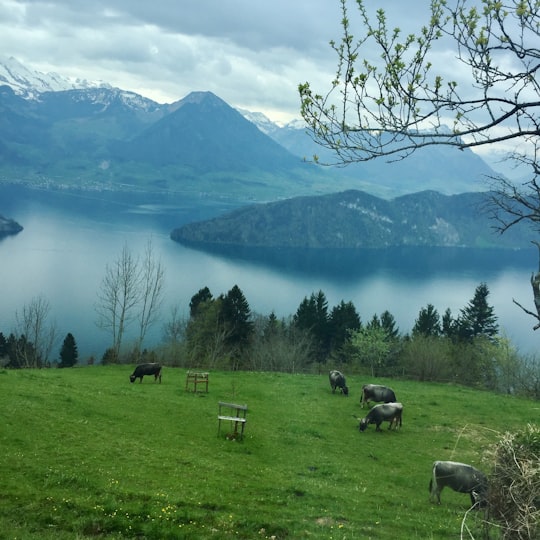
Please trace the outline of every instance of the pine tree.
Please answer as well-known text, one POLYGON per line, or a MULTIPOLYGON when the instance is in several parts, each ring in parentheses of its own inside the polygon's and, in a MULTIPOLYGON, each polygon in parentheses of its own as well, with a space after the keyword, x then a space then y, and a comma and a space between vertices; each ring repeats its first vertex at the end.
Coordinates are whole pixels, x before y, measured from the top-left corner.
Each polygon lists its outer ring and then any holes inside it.
POLYGON ((1 331, 0 334, 0 359, 8 356, 8 344, 6 339, 3 333, 1 331))
POLYGON ((431 336, 436 337, 441 334, 441 327, 439 314, 432 304, 428 304, 426 308, 422 308, 419 313, 418 317, 412 330, 412 335, 414 336, 421 335, 427 337, 431 336))
POLYGON ((450 308, 447 308, 442 318, 441 325, 441 329, 442 333, 445 337, 452 338, 455 336, 457 329, 457 321, 453 317, 450 308))
POLYGON ((345 303, 342 299, 341 303, 333 308, 330 314, 329 321, 329 331, 331 343, 331 350, 336 351, 341 348, 350 335, 350 330, 359 330, 361 326, 361 321, 359 316, 353 303, 349 302, 345 303))
POLYGON ((220 317, 223 325, 228 331, 227 343, 234 349, 243 350, 249 343, 254 331, 254 326, 251 317, 251 311, 248 303, 240 288, 235 284, 232 289, 222 299, 220 317))
POLYGON ((461 310, 457 322, 458 336, 464 339, 470 339, 483 336, 489 338, 496 336, 498 332, 497 318, 494 313, 494 308, 488 304, 487 299, 489 293, 489 289, 485 283, 481 283, 475 290, 475 294, 473 298, 466 307, 461 310))
POLYGON ((399 329, 396 322, 395 318, 387 309, 380 315, 380 323, 383 330, 385 330, 387 337, 391 339, 397 339, 399 336, 399 329))
POLYGON ((74 337, 71 333, 68 333, 65 338, 62 346, 60 352, 60 362, 58 367, 62 368, 74 366, 78 360, 78 349, 74 337))
POLYGON ((316 360, 320 362, 324 362, 329 351, 330 343, 330 334, 328 310, 328 303, 325 295, 323 291, 319 290, 317 294, 312 293, 309 299, 305 297, 293 318, 294 323, 298 329, 310 331, 315 341, 316 347, 316 360))
POLYGON ((205 287, 201 289, 192 297, 189 305, 190 309, 190 317, 192 318, 196 317, 199 306, 203 303, 209 301, 213 299, 212 293, 211 293, 209 287, 205 287))

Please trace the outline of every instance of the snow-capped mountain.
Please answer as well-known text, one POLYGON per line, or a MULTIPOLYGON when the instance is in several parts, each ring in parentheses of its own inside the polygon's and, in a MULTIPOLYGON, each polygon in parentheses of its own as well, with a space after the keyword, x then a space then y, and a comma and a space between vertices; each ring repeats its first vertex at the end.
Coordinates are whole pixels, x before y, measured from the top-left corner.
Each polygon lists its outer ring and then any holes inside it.
POLYGON ((0 56, 0 86, 5 85, 11 88, 16 95, 26 100, 42 99, 41 95, 46 92, 79 91, 78 93, 72 93, 68 99, 72 102, 84 102, 100 106, 105 110, 113 104, 118 102, 135 111, 143 111, 147 113, 155 113, 166 107, 140 95, 130 91, 120 89, 102 81, 96 82, 83 79, 74 79, 66 77, 54 72, 44 73, 28 68, 13 57, 4 57, 0 56))
POLYGON ((100 88, 112 88, 107 83, 99 82, 93 82, 83 79, 75 79, 64 77, 55 72, 43 73, 26 67, 14 57, 0 56, 0 85, 6 85, 12 88, 16 94, 27 99, 36 99, 42 92, 79 89, 100 88))
POLYGON ((54 178, 69 182, 81 178, 129 185, 158 182, 160 186, 177 187, 180 179, 193 178, 198 190, 216 190, 215 178, 228 178, 218 189, 232 190, 231 178, 245 188, 267 177, 272 190, 278 189, 282 181, 297 194, 316 185, 318 191, 358 188, 387 197, 428 189, 450 194, 482 189, 485 177, 494 173, 480 157, 467 150, 458 154, 453 149, 441 148, 420 149, 406 160, 397 163, 373 162, 354 164, 346 168, 323 169, 307 163, 315 153, 324 161, 333 162, 310 137, 301 121, 294 121, 283 126, 273 122, 262 113, 233 109, 228 104, 207 92, 194 92, 173 104, 160 104, 133 92, 102 83, 70 79, 55 73, 42 73, 26 67, 17 60, 0 56, 0 103, 3 111, 0 126, 0 176, 24 178, 54 178), (207 186, 200 179, 206 172, 210 175, 207 186))
POLYGON ((293 120, 283 125, 278 124, 269 119, 264 113, 250 111, 238 108, 237 110, 249 121, 254 124, 264 133, 272 137, 279 131, 292 129, 293 130, 304 130, 306 126, 305 122, 300 119, 293 120))
POLYGON ((254 112, 243 109, 238 108, 237 110, 249 121, 257 126, 259 130, 268 135, 272 136, 276 131, 280 129, 280 126, 270 120, 267 116, 262 113, 258 112, 254 112))

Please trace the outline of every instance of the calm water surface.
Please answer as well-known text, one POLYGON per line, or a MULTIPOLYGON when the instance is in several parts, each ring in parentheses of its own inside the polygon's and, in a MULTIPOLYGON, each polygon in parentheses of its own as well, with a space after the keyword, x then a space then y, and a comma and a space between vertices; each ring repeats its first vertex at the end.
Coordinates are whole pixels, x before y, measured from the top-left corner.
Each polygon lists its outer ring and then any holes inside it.
POLYGON ((99 359, 110 342, 110 336, 96 327, 94 305, 106 265, 114 262, 125 243, 136 254, 143 254, 148 239, 152 240, 154 251, 165 267, 166 291, 161 324, 156 325, 146 345, 151 346, 161 339, 163 322, 170 318, 172 306, 179 306, 182 313, 187 315, 191 296, 207 285, 215 296, 226 292, 236 284, 241 288, 253 311, 267 315, 273 310, 278 317, 287 317, 295 312, 303 298, 320 289, 324 292, 331 308, 342 300, 353 301, 364 322, 387 309, 394 315, 401 332, 409 332, 421 308, 433 304, 442 316, 448 306, 455 316, 470 300, 478 283, 486 282, 490 291, 489 301, 494 307, 502 330, 523 352, 535 352, 539 336, 532 331, 534 320, 525 314, 512 302, 513 298, 533 310, 529 277, 538 265, 537 252, 532 249, 526 252, 443 250, 415 250, 326 252, 247 250, 243 253, 211 252, 185 247, 170 240, 169 235, 173 228, 187 222, 210 217, 234 207, 230 201, 213 202, 203 198, 189 199, 180 196, 165 198, 125 196, 119 200, 102 194, 55 194, 0 187, 0 214, 15 219, 25 227, 23 233, 0 240, 0 274, 2 285, 0 305, 0 330, 6 334, 14 328, 16 313, 35 296, 42 295, 48 299, 62 340, 68 331, 75 335, 81 359, 92 355, 99 359))

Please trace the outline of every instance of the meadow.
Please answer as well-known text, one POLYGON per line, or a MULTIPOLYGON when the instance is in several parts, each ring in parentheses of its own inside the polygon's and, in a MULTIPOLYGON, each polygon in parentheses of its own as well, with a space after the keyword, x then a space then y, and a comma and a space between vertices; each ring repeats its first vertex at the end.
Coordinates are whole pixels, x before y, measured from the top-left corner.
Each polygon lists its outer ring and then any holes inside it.
MULTIPOLYGON (((459 538, 470 497, 444 489, 440 506, 430 503, 428 489, 432 463, 435 459, 464 461, 488 472, 483 452, 504 433, 538 422, 540 403, 454 385, 391 380, 372 381, 360 376, 347 376, 350 397, 331 393, 327 372, 317 375, 241 372, 211 372, 208 393, 185 392, 186 369, 164 367, 162 385, 145 376, 143 383, 128 383, 133 366, 115 365, 57 369, 0 371, 0 405, 3 417, 0 433, 0 539, 140 538, 157 539, 199 538, 448 539, 459 538), (402 430, 376 432, 373 425, 360 434, 357 421, 368 412, 359 407, 361 385, 369 381, 391 384, 404 407, 402 430), (227 439, 228 424, 218 437, 218 400, 249 405, 244 440, 227 439)), ((470 513, 465 521, 473 533, 481 528, 481 516, 470 513)))

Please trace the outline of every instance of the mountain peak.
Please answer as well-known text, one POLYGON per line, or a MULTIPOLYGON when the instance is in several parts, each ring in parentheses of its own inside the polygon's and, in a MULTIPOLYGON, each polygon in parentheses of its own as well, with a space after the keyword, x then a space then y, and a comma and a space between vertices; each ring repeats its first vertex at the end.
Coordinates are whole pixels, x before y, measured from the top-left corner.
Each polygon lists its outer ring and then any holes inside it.
POLYGON ((195 103, 199 104, 205 102, 214 102, 225 103, 217 96, 209 91, 191 91, 188 95, 184 97, 181 101, 185 103, 195 103))
POLYGON ((41 93, 52 91, 52 92, 67 90, 105 87, 110 88, 110 85, 102 82, 93 82, 83 79, 76 79, 64 77, 55 72, 43 73, 25 66, 18 60, 12 56, 9 57, 0 55, 0 85, 5 85, 11 87, 16 94, 26 99, 37 99, 41 93))
POLYGON ((230 107, 227 103, 210 91, 193 91, 183 98, 174 104, 175 105, 174 109, 180 108, 186 105, 197 105, 202 110, 210 110, 223 107, 230 107))

